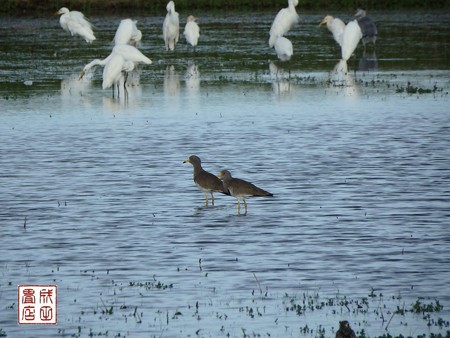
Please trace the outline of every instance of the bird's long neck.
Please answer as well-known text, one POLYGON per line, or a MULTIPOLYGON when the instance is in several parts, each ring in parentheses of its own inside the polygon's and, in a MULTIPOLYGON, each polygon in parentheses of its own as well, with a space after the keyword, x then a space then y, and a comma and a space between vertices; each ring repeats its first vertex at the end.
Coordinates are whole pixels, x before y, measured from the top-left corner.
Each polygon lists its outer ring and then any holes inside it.
POLYGON ((296 7, 294 0, 289 0, 288 3, 288 7, 290 10, 294 10, 295 12, 295 5, 296 7))

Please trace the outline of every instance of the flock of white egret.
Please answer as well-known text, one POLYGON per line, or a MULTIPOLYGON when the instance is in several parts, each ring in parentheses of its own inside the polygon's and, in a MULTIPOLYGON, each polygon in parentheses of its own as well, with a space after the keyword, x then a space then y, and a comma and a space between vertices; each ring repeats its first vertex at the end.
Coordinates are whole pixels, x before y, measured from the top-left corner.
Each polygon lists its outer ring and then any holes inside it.
MULTIPOLYGON (((137 22, 130 19, 123 19, 118 27, 114 39, 114 46, 110 55, 104 59, 95 59, 84 67, 80 79, 93 67, 98 65, 104 66, 103 75, 103 89, 116 87, 118 91, 121 85, 125 86, 128 75, 135 70, 138 64, 149 64, 153 62, 138 50, 137 46, 142 37, 142 33, 136 26, 137 22)), ((377 32, 375 24, 366 14, 365 10, 359 8, 355 15, 356 19, 345 24, 341 19, 328 15, 321 21, 320 25, 326 24, 328 30, 332 33, 335 40, 341 47, 341 61, 345 63, 350 58, 361 39, 365 47, 367 42, 375 44, 377 32)), ((289 61, 293 55, 293 46, 291 41, 284 36, 300 21, 296 10, 299 0, 288 0, 288 7, 281 9, 276 16, 269 31, 269 47, 274 48, 279 61, 289 61)), ((96 39, 91 25, 81 12, 73 11, 63 7, 56 14, 60 14, 60 23, 62 28, 73 36, 78 35, 85 39, 90 44, 96 39)), ((164 43, 167 51, 173 51, 179 39, 179 15, 176 11, 174 1, 169 1, 166 7, 167 13, 162 26, 164 43)), ((188 19, 183 33, 187 42, 194 47, 197 46, 200 35, 200 29, 194 16, 190 15, 188 19)))
POLYGON ((375 44, 377 35, 377 29, 374 23, 366 14, 365 10, 359 8, 354 16, 357 18, 345 24, 341 19, 328 15, 320 22, 320 25, 325 24, 331 33, 332 33, 335 40, 341 47, 341 56, 342 60, 347 61, 353 53, 361 39, 362 39, 364 45, 369 42, 375 44))

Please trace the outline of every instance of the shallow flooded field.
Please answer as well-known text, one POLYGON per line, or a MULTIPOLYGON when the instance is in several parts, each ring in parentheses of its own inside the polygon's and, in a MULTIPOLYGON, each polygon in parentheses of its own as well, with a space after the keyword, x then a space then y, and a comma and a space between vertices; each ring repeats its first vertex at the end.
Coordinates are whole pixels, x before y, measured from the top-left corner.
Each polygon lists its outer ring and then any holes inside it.
MULTIPOLYGON (((105 58, 110 52, 119 17, 92 17, 97 39, 92 45, 63 32, 56 17, 47 19, 0 19, 0 336, 15 337, 85 336, 156 337, 321 337, 334 337, 340 320, 348 320, 359 337, 446 334, 450 331, 450 161, 450 76, 449 52, 450 14, 408 12, 369 13, 378 23, 379 37, 376 49, 359 47, 348 64, 349 73, 335 75, 340 52, 327 29, 317 25, 326 13, 301 13, 301 24, 288 34, 295 48, 292 61, 281 66, 266 41, 274 13, 254 13, 250 22, 247 13, 198 13, 202 36, 195 52, 187 46, 182 36, 173 54, 165 51, 161 31, 163 16, 136 18, 144 36, 140 50, 154 61, 141 69, 140 80, 118 96, 101 89, 101 68, 79 81, 83 66, 95 58, 105 58), (224 169, 273 193, 275 197, 248 199, 248 213, 238 215, 236 199, 216 194, 215 206, 204 206, 204 197, 192 180, 192 165, 182 163, 191 154, 199 155, 205 169, 215 174, 224 169), (58 324, 54 326, 18 325, 17 285, 22 284, 56 284, 58 288, 58 324)), ((347 22, 350 13, 335 13, 347 22)), ((183 27, 188 13, 180 13, 183 27)))

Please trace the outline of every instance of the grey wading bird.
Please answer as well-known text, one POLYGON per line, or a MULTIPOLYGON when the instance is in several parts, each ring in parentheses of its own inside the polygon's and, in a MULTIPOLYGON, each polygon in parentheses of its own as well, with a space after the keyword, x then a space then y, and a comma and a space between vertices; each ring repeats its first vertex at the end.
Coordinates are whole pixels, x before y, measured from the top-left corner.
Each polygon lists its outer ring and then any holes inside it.
POLYGON ((225 188, 221 180, 214 175, 204 170, 201 165, 201 161, 199 157, 194 155, 192 155, 182 163, 191 163, 193 167, 193 176, 194 182, 198 187, 204 194, 205 198, 205 205, 208 206, 208 196, 211 195, 211 202, 214 206, 214 197, 213 192, 219 192, 225 194, 229 194, 225 188))
POLYGON ((248 197, 263 196, 273 196, 273 194, 260 188, 249 182, 238 178, 233 178, 231 174, 228 170, 223 170, 216 176, 223 181, 223 185, 226 190, 234 197, 238 200, 238 215, 240 212, 240 201, 243 201, 245 210, 245 215, 247 212, 247 204, 245 199, 248 197))

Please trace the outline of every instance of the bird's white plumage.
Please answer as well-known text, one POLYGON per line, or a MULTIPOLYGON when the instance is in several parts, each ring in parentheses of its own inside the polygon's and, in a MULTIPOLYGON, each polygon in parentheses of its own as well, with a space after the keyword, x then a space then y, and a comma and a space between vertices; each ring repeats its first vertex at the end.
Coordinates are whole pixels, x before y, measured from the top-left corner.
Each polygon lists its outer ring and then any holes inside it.
POLYGON ((91 24, 87 20, 81 12, 77 11, 70 11, 65 7, 63 7, 56 13, 60 15, 60 24, 63 29, 68 32, 73 36, 78 35, 85 39, 86 42, 91 43, 96 39, 93 32, 91 24))
POLYGON ((290 40, 284 37, 280 36, 276 38, 274 47, 278 57, 281 61, 286 61, 290 60, 293 54, 293 46, 290 40))
POLYGON ((163 23, 163 37, 165 44, 167 50, 173 51, 177 42, 179 38, 179 14, 175 10, 175 5, 173 1, 171 1, 166 5, 167 13, 163 23))
POLYGON ((272 24, 269 34, 270 35, 269 42, 269 46, 272 47, 274 46, 276 38, 279 36, 284 36, 292 27, 294 25, 299 22, 299 17, 297 13, 295 8, 298 4, 298 0, 288 0, 288 7, 280 10, 276 16, 272 24))
POLYGON ((111 57, 104 67, 103 74, 103 79, 102 88, 105 89, 109 88, 115 84, 120 85, 124 80, 124 76, 123 72, 131 72, 134 68, 134 62, 127 60, 125 60, 123 56, 117 53, 112 53, 111 57))
POLYGON ((199 37, 200 35, 200 29, 197 23, 195 22, 196 18, 193 16, 189 16, 184 30, 184 35, 186 39, 186 41, 194 47, 197 46, 199 37))
POLYGON ((342 20, 338 18, 334 18, 333 16, 329 15, 327 15, 320 23, 320 25, 325 24, 330 32, 331 32, 335 41, 341 46, 342 46, 342 36, 346 25, 345 24, 342 20))
POLYGON ((99 59, 94 60, 85 66, 81 76, 82 76, 93 67, 99 65, 104 66, 103 75, 103 83, 102 85, 103 89, 109 88, 114 84, 118 84, 124 79, 123 72, 130 72, 134 69, 136 65, 141 63, 146 64, 152 64, 151 60, 143 54, 136 48, 130 45, 116 45, 109 56, 103 60, 99 59))
POLYGON ((347 23, 342 36, 341 55, 343 60, 347 61, 351 56, 356 48, 359 42, 362 37, 362 33, 359 25, 356 19, 347 23))
POLYGON ((138 42, 142 39, 142 35, 141 31, 137 27, 137 21, 129 19, 123 19, 120 23, 116 31, 114 39, 114 44, 117 45, 124 44, 128 44, 134 46, 136 46, 138 42))
POLYGON ((125 60, 128 60, 137 63, 150 64, 153 62, 135 47, 130 45, 122 44, 123 45, 118 45, 114 46, 113 51, 113 53, 115 53, 119 54, 123 56, 125 60))

